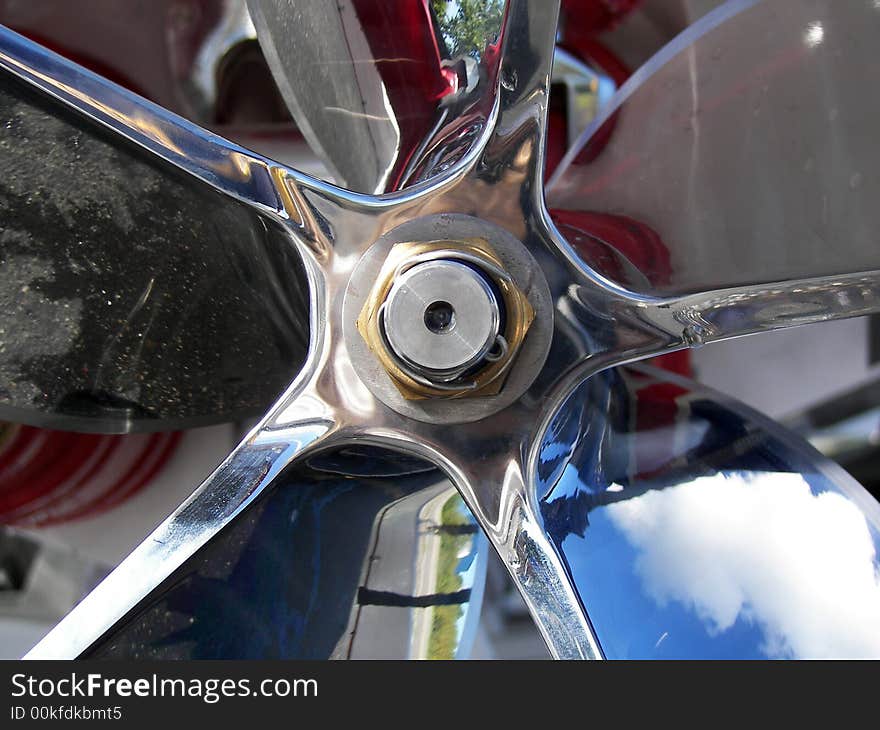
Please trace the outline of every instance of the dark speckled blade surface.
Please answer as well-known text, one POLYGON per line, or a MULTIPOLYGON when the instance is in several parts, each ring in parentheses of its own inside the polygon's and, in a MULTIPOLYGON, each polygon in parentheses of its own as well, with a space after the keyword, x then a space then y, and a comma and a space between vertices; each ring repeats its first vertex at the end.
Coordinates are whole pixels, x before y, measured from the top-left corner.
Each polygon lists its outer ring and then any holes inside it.
POLYGON ((261 413, 298 373, 308 342, 308 290, 300 259, 288 234, 243 205, 225 197, 24 86, 0 72, 0 419, 63 429, 112 432, 173 429, 233 419, 261 413))

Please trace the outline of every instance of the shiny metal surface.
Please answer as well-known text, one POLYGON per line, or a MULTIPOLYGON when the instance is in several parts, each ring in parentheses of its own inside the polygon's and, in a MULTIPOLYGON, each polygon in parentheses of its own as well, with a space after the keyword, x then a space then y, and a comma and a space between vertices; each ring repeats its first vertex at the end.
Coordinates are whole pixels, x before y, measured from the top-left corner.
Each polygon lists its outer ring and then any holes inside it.
POLYGON ((0 56, 0 67, 87 117, 220 191, 265 211, 280 212, 283 208, 278 191, 271 182, 271 165, 268 161, 216 136, 125 89, 45 49, 6 29, 2 29, 2 52, 0 56))
POLYGON ((499 411, 522 395, 533 381, 548 354, 552 338, 552 299, 546 280, 541 276, 536 260, 523 245, 507 231, 471 216, 443 214, 427 216, 403 223, 387 232, 361 257, 350 276, 342 306, 342 329, 348 356, 362 383, 382 402, 402 415, 435 423, 455 423, 478 420, 499 411), (384 350, 386 346, 377 322, 386 287, 390 285, 392 274, 407 261, 433 258, 454 258, 478 265, 490 275, 504 299, 506 353, 502 357, 442 388, 410 378, 384 350))
POLYGON ((501 31, 504 0, 492 0, 460 6, 456 3, 400 0, 348 0, 336 4, 318 0, 249 0, 248 5, 267 61, 298 126, 314 149, 321 153, 338 182, 356 191, 378 193, 399 189, 447 168, 451 155, 459 156, 479 135, 488 122, 497 79, 497 37, 501 31))
POLYGON ((876 79, 875 40, 880 31, 880 9, 868 2, 737 2, 724 3, 695 24, 637 72, 566 157, 548 184, 548 204, 562 209, 596 211, 638 221, 655 231, 670 263, 668 271, 642 270, 643 280, 630 280, 607 268, 602 273, 624 286, 643 293, 666 296, 738 286, 880 270, 880 248, 876 244, 880 158, 876 138, 880 106, 863 92, 876 79), (587 164, 574 161, 588 138, 613 128, 608 144, 587 164))
POLYGON ((551 74, 551 83, 564 85, 566 92, 566 113, 568 146, 572 147, 576 145, 584 132, 603 109, 607 106, 617 88, 612 80, 599 73, 562 48, 556 47, 551 74))
POLYGON ((0 417, 43 427, 116 432, 173 429, 259 415, 289 384, 291 366, 304 360, 308 336, 308 286, 295 248, 282 228, 244 206, 219 199, 209 187, 160 166, 134 145, 113 143, 68 110, 45 100, 4 73, 0 83, 0 358, 0 417))
POLYGON ((85 654, 93 658, 134 657, 142 659, 275 658, 454 658, 468 652, 481 600, 480 579, 485 568, 487 544, 454 488, 431 464, 417 460, 400 460, 378 449, 353 449, 319 454, 277 478, 240 516, 230 530, 208 544, 182 569, 174 572, 153 595, 85 654))
POLYGON ((444 479, 433 486, 393 502, 374 521, 373 548, 364 563, 362 583, 351 619, 347 658, 432 659, 467 658, 472 647, 479 618, 488 556, 488 543, 454 487, 444 479))
MULTIPOLYGON (((198 561, 209 541, 223 541, 245 509, 273 485, 280 474, 333 447, 380 446, 433 462, 448 475, 505 563, 555 656, 593 659, 608 651, 602 622, 594 619, 581 576, 568 568, 591 554, 588 547, 559 545, 560 527, 548 525, 543 503, 557 482, 542 474, 542 464, 578 442, 558 436, 561 413, 570 421, 572 394, 602 382, 606 368, 659 353, 747 333, 880 310, 880 287, 871 272, 829 276, 821 271, 807 280, 742 286, 664 297, 626 288, 590 268, 551 222, 542 197, 543 139, 559 4, 527 0, 508 3, 498 44, 498 73, 489 110, 464 148, 450 141, 455 153, 449 166, 431 164, 414 175, 423 181, 391 195, 368 196, 325 185, 222 142, 131 97, 86 77, 86 92, 73 94, 67 80, 79 72, 30 45, 2 35, 3 63, 28 81, 238 200, 244 200, 284 225, 302 257, 311 290, 309 358, 292 385, 220 468, 30 654, 35 657, 79 656, 126 616, 129 623, 160 596, 163 580, 198 561), (356 348, 361 338, 349 335, 363 299, 349 312, 352 291, 365 298, 370 282, 354 276, 384 234, 448 215, 451 220, 468 219, 475 235, 491 240, 496 226, 521 243, 537 263, 549 289, 548 308, 539 310, 524 347, 550 332, 549 352, 518 360, 521 381, 514 372, 499 396, 514 394, 503 406, 473 421, 475 399, 454 404, 459 410, 431 411, 443 401, 431 401, 417 417, 379 398, 356 348), (189 155, 164 140, 186 138, 189 155), (149 133, 157 124, 166 134, 149 133)), ((655 65, 694 43, 728 16, 717 16, 678 39, 677 51, 662 52, 655 65)), ((849 493, 852 517, 872 523, 876 504, 849 493)), ((566 519, 570 525, 586 519, 588 512, 577 503, 566 519)), ((624 99, 640 81, 651 83, 647 72, 621 91, 624 99)), ((870 628, 874 613, 851 618, 870 628)), ((407 236, 404 240, 435 240, 443 236, 407 236)), ((618 620, 626 621, 634 616, 618 610, 618 620)), ((602 442, 582 441, 591 449, 602 442)))
POLYGON ((388 343, 397 355, 409 365, 428 377, 435 375, 442 379, 447 372, 455 373, 472 367, 483 361, 499 334, 501 311, 499 301, 487 279, 475 269, 457 261, 440 259, 417 264, 401 273, 392 286, 384 306, 382 318, 388 343))
POLYGON ((880 506, 846 472, 774 422, 701 386, 652 368, 603 372, 576 389, 555 416, 542 447, 537 477, 542 521, 569 570, 606 658, 813 658, 880 657, 880 558, 880 506))

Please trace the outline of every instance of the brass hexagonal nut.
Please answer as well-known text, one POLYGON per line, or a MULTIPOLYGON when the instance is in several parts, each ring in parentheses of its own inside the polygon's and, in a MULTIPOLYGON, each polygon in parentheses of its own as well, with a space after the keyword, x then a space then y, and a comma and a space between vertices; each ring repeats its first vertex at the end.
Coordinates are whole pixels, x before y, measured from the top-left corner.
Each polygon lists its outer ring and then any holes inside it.
POLYGON ((502 262, 485 239, 472 238, 461 240, 444 240, 398 243, 391 248, 356 322, 358 331, 405 399, 480 397, 498 393, 534 319, 534 311, 526 296, 506 273, 502 262), (499 359, 487 363, 483 368, 459 383, 434 384, 410 372, 391 351, 382 332, 379 320, 382 307, 399 272, 412 265, 432 259, 459 259, 479 267, 493 281, 503 298, 506 315, 503 335, 508 349, 499 359))

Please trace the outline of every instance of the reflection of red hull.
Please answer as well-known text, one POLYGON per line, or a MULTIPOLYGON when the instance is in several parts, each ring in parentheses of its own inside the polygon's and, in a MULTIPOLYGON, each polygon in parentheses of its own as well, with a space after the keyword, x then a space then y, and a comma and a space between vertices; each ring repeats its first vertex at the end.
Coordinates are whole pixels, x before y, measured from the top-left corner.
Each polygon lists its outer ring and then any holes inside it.
POLYGON ((81 434, 19 426, 5 425, 0 432, 0 523, 31 527, 45 526, 98 514, 124 501, 150 482, 171 457, 179 441, 179 433, 112 435, 81 434))
MULTIPOLYGON (((619 88, 629 77, 632 71, 612 51, 596 38, 597 34, 613 27, 627 14, 639 4, 639 0, 621 0, 614 2, 604 2, 600 0, 567 0, 562 7, 563 31, 558 45, 585 63, 604 72, 619 88)), ((564 100, 561 95, 555 95, 551 97, 548 124, 548 133, 545 154, 545 175, 548 179, 561 161, 567 149, 567 133, 564 100)), ((613 124, 604 125, 594 136, 590 144, 585 147, 574 161, 575 164, 586 164, 599 153, 610 137, 613 130, 613 124)))
POLYGON ((590 37, 613 28, 640 4, 643 0, 562 0, 561 12, 563 17, 563 26, 566 30, 571 29, 590 37))
MULTIPOLYGON (((620 216, 583 211, 551 210, 550 215, 562 234, 590 267, 613 281, 626 282, 626 274, 621 265, 625 260, 652 283, 666 283, 671 273, 671 262, 668 249, 655 231, 641 222, 620 216)), ((603 71, 620 87, 629 78, 631 71, 613 52, 596 38, 599 33, 611 29, 640 4, 640 0, 562 0, 563 32, 558 45, 584 62, 603 71)), ((566 116, 561 97, 553 96, 549 112, 545 175, 549 178, 565 154, 567 142, 566 116)), ((613 136, 614 122, 613 116, 591 139, 571 164, 589 164, 613 136)), ((689 351, 683 350, 654 358, 651 362, 656 366, 684 375, 691 374, 689 351)))
POLYGON ((394 167, 395 176, 389 182, 389 189, 393 190, 400 185, 402 174, 422 141, 427 138, 436 121, 437 103, 440 98, 456 90, 457 77, 441 66, 441 58, 428 0, 415 1, 411 0, 354 0, 354 6, 367 38, 392 109, 398 122, 400 135, 400 155, 394 167))

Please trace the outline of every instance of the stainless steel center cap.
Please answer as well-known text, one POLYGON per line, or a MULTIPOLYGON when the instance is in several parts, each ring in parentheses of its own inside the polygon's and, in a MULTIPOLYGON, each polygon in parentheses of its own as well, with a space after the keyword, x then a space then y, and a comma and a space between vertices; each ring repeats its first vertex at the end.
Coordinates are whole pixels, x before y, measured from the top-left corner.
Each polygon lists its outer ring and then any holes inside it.
POLYGON ((435 374, 441 376, 459 373, 483 361, 493 348, 499 335, 501 308, 494 289, 481 273, 469 265, 452 260, 440 259, 414 265, 400 274, 394 282, 384 305, 382 319, 388 344, 397 356, 411 367, 428 376, 435 374))

